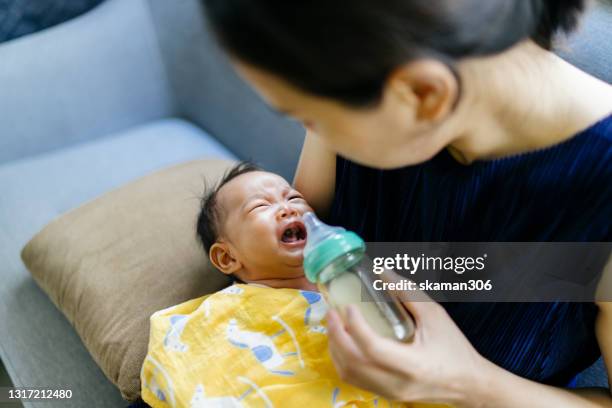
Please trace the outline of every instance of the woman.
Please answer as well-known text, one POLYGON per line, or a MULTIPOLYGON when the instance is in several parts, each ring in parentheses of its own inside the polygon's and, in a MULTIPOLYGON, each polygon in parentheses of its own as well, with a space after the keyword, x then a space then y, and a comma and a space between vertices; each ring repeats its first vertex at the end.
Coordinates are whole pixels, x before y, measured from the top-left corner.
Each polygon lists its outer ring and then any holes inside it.
MULTIPOLYGON (((612 210, 612 87, 571 66, 548 51, 555 33, 572 29, 584 4, 579 0, 435 0, 329 0, 280 1, 268 0, 205 0, 208 17, 240 73, 272 107, 303 122, 308 131, 294 182, 320 215, 359 233, 368 241, 610 241, 612 210)), ((335 313, 329 313, 330 350, 339 373, 346 381, 397 400, 442 402, 460 406, 527 407, 575 407, 612 405, 609 390, 564 390, 573 377, 597 359, 601 351, 608 369, 612 366, 612 303, 498 303, 446 304, 405 302, 418 324, 414 344, 399 344, 373 334, 358 313, 350 313, 343 325, 335 313)))

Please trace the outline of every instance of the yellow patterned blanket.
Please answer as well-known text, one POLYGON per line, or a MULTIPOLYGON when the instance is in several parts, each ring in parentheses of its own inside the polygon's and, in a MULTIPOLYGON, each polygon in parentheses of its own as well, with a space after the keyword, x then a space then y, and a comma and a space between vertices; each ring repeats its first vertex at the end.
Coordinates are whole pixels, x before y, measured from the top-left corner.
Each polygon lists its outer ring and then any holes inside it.
POLYGON ((327 308, 319 293, 292 289, 274 289, 251 285, 236 284, 214 294, 192 300, 155 313, 151 317, 149 348, 141 373, 143 400, 154 408, 163 407, 309 407, 404 407, 409 405, 392 402, 342 382, 337 375, 328 352, 324 316, 327 308))

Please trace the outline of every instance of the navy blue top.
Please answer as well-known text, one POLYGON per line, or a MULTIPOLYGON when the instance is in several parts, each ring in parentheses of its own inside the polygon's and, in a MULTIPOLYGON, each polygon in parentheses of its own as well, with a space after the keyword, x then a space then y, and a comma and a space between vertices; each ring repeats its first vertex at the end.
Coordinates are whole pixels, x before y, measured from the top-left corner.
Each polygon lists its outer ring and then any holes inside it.
MULTIPOLYGON (((600 241, 612 241, 612 115, 560 144, 540 150, 489 161, 477 161, 468 166, 458 163, 445 149, 425 163, 392 170, 380 170, 366 167, 338 157, 336 172, 336 190, 329 222, 357 232, 367 241, 600 241)), ((515 374, 543 383, 562 386, 566 384, 578 373, 592 364, 600 355, 594 328, 597 309, 595 303, 444 303, 444 307, 476 349, 485 357, 515 374)))

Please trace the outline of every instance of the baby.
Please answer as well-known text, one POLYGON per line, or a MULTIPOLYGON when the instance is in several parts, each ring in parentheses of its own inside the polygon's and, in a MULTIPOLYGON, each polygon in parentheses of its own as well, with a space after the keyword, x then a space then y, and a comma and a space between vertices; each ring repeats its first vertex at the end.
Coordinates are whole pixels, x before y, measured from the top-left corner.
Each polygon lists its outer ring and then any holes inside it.
POLYGON ((245 283, 256 283, 275 288, 287 288, 315 290, 315 286, 305 278, 302 265, 303 261, 303 251, 306 241, 306 230, 301 218, 304 213, 313 211, 299 192, 294 189, 281 177, 275 174, 262 171, 250 163, 240 163, 229 171, 219 184, 203 198, 202 209, 197 222, 197 234, 213 265, 223 273, 234 276, 238 280, 245 283))
POLYGON ((282 178, 247 163, 241 163, 230 170, 215 188, 203 198, 201 212, 197 221, 197 233, 214 266, 223 273, 233 276, 237 282, 221 291, 152 314, 149 348, 141 373, 142 397, 152 407, 318 407, 383 407, 402 406, 342 382, 337 375, 328 351, 325 323, 326 304, 313 284, 306 280, 303 269, 303 251, 307 237, 301 215, 312 210, 303 197, 282 178))

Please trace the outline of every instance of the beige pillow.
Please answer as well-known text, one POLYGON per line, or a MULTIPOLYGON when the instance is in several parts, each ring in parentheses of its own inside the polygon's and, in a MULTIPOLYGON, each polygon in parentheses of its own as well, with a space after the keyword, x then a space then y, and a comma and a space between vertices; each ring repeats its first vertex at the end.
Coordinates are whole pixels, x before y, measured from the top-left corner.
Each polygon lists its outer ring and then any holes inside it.
POLYGON ((31 240, 22 251, 22 258, 36 281, 73 325, 91 354, 110 380, 118 386, 124 398, 132 402, 140 396, 139 372, 146 353, 149 334, 149 316, 156 311, 225 287, 229 282, 225 276, 211 267, 205 253, 195 238, 195 224, 205 179, 210 183, 216 181, 233 162, 221 160, 198 160, 168 168, 140 179, 73 210, 50 223, 31 240))

